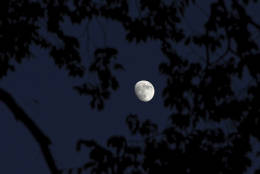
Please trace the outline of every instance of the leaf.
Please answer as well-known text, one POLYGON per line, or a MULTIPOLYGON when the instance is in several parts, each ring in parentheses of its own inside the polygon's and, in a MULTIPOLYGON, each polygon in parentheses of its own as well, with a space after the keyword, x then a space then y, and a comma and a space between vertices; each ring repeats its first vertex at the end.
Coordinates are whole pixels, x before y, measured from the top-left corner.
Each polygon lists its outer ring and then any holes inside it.
POLYGON ((191 40, 191 38, 190 37, 186 38, 186 39, 184 43, 185 45, 189 45, 189 44, 191 40))
POLYGON ((120 64, 114 64, 114 69, 117 70, 125 70, 123 66, 120 64))
POLYGON ((86 170, 94 166, 95 166, 96 163, 94 162, 87 162, 89 163, 85 163, 83 167, 84 167, 85 171, 86 170))
POLYGON ((96 147, 97 145, 97 143, 93 140, 79 140, 77 143, 76 150, 79 151, 80 151, 82 145, 89 147, 96 147))
POLYGON ((124 149, 122 148, 125 148, 127 144, 125 143, 127 143, 125 138, 122 136, 114 136, 110 137, 107 141, 107 146, 110 147, 114 147, 116 149, 117 153, 118 153, 124 149))
POLYGON ((136 134, 139 129, 140 123, 136 114, 131 114, 127 116, 126 121, 127 124, 129 129, 132 134, 136 134))

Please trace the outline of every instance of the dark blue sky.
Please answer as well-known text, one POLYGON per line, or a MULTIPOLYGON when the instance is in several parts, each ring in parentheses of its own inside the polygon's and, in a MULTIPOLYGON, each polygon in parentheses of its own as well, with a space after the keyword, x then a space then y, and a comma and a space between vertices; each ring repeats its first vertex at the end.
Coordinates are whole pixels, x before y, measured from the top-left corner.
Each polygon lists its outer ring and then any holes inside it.
MULTIPOLYGON (((111 135, 129 134, 126 128, 125 119, 129 113, 137 113, 141 119, 150 119, 161 125, 165 125, 170 112, 164 108, 161 93, 165 85, 163 76, 158 72, 158 64, 166 59, 160 51, 160 47, 158 42, 152 42, 136 45, 135 43, 129 44, 124 38, 124 30, 118 23, 99 19, 106 30, 107 40, 107 46, 118 48, 119 52, 118 57, 118 61, 124 65, 126 71, 116 72, 115 71, 120 87, 116 92, 112 93, 111 98, 106 102, 104 110, 100 112, 91 109, 89 105, 90 97, 80 96, 71 88, 75 85, 81 84, 85 80, 69 78, 65 70, 59 70, 54 64, 45 51, 35 47, 31 47, 36 56, 34 60, 25 61, 22 65, 18 65, 16 72, 9 74, 1 83, 2 87, 10 92, 24 109, 51 139, 53 143, 51 148, 56 159, 58 166, 68 168, 83 164, 82 160, 87 158, 86 153, 76 153, 75 148, 76 141, 81 138, 89 139, 93 138, 103 143, 111 135), (138 100, 134 93, 134 86, 136 82, 143 79, 148 80, 155 86, 155 95, 152 101, 145 103, 138 100), (34 103, 35 98, 39 103, 34 103)), ((44 173, 48 170, 39 148, 30 134, 21 123, 15 121, 12 115, 6 107, 1 104, 0 106, 2 115, 0 125, 1 133, 1 137, 5 137, 6 141, 1 146, 1 159, 11 159, 5 161, 4 171, 11 168, 11 173, 39 173, 39 167, 43 169, 40 173, 44 173)), ((90 42, 97 46, 103 46, 103 33, 100 28, 98 23, 94 21, 92 25, 90 42)), ((91 78, 96 79, 90 74, 86 74, 86 79, 91 78)), ((67 31, 74 30, 69 26, 65 26, 67 31)), ((83 55, 85 50, 81 50, 83 55)))
MULTIPOLYGON (((165 86, 165 77, 158 72, 158 65, 163 61, 167 61, 160 51, 160 47, 158 42, 150 42, 143 44, 128 43, 124 37, 124 30, 118 23, 99 19, 99 22, 94 21, 90 30, 90 41, 92 45, 103 46, 104 42, 104 34, 100 26, 101 24, 106 32, 106 45, 119 49, 118 61, 125 66, 125 71, 117 72, 116 76, 119 82, 120 87, 105 104, 105 108, 100 112, 91 109, 89 105, 90 97, 80 96, 71 88, 75 85, 80 84, 85 81, 81 79, 75 79, 68 77, 66 71, 58 69, 45 51, 35 47, 31 47, 36 57, 17 66, 16 72, 10 74, 1 81, 1 87, 8 90, 29 115, 38 125, 51 139, 53 143, 51 147, 54 156, 57 162, 58 167, 62 168, 77 167, 84 163, 84 159, 87 159, 87 153, 83 151, 79 153, 75 151, 75 144, 77 140, 81 138, 88 139, 95 139, 102 143, 111 135, 127 135, 125 120, 126 116, 130 113, 138 114, 141 119, 150 119, 157 123, 162 127, 166 125, 170 111, 163 106, 162 91, 165 86), (155 95, 151 102, 143 103, 136 98, 134 92, 134 84, 140 80, 149 80, 155 87, 155 95)), ((0 137, 6 141, 0 143, 0 172, 11 174, 22 173, 31 173, 44 174, 49 173, 48 168, 43 159, 40 149, 31 135, 21 123, 15 121, 13 116, 7 108, 1 103, 0 106, 0 137)), ((207 9, 208 1, 204 1, 199 8, 190 9, 185 26, 191 25, 194 31, 187 30, 187 32, 200 31, 200 27, 206 18, 205 14, 209 13, 209 9, 207 9)), ((68 31, 79 35, 84 34, 84 27, 71 27, 69 23, 64 23, 64 29, 68 31)), ((204 53, 198 52, 194 53, 190 48, 189 50, 183 50, 183 54, 193 57, 204 53)), ((252 15, 257 15, 257 7, 250 7, 252 15)), ((86 58, 86 49, 82 48, 82 55, 86 58)), ((89 73, 84 78, 93 78, 89 73)), ((256 18, 256 22, 260 24, 260 19, 256 18)), ((87 62, 91 61, 91 59, 85 58, 87 62)), ((83 39, 81 45, 85 45, 83 39)))

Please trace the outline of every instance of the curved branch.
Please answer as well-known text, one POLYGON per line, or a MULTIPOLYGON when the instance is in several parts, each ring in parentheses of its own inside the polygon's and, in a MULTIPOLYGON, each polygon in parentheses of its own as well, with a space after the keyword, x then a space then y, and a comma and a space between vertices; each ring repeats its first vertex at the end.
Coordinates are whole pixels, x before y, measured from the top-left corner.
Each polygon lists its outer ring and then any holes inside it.
POLYGON ((9 109, 13 114, 16 120, 22 122, 24 125, 29 131, 35 139, 39 145, 42 152, 45 160, 52 174, 58 174, 59 172, 55 163, 55 161, 48 146, 52 143, 51 142, 50 139, 46 136, 27 114, 25 112, 16 102, 14 98, 8 92, 1 88, 0 89, 0 101, 2 101, 9 109))

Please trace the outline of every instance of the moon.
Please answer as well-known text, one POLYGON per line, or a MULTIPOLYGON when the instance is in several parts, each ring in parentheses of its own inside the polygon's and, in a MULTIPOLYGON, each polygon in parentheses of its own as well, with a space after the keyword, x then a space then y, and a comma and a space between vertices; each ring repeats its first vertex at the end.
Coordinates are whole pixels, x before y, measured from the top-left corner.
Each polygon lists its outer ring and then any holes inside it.
POLYGON ((138 99, 144 102, 148 102, 149 101, 153 98, 155 91, 154 87, 150 82, 145 80, 140 80, 142 81, 138 81, 135 85, 135 93, 138 99))

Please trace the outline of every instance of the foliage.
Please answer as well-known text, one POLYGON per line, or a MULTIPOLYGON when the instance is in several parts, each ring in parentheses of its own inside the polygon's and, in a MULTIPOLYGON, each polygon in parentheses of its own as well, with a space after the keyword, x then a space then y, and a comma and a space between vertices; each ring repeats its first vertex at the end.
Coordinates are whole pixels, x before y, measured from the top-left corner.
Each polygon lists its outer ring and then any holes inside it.
MULTIPOLYGON (((14 0, 1 2, 1 32, 1 40, 0 77, 6 76, 9 70, 16 70, 11 63, 12 58, 19 62, 31 55, 29 46, 33 43, 48 50, 56 65, 61 68, 65 67, 72 77, 83 77, 86 68, 82 64, 82 59, 79 53, 80 46, 78 38, 65 34, 60 25, 67 15, 73 24, 78 24, 86 20, 93 20, 95 16, 114 20, 122 24, 126 32, 126 39, 130 42, 145 43, 151 40, 158 40, 161 44, 161 50, 168 60, 159 64, 159 71, 167 77, 167 85, 162 94, 164 98, 164 106, 173 109, 170 117, 171 125, 159 133, 157 125, 148 120, 141 122, 136 115, 128 115, 126 122, 130 131, 134 136, 143 138, 138 145, 131 145, 126 137, 120 136, 111 136, 107 142, 107 148, 100 145, 93 140, 80 140, 77 144, 77 151, 83 146, 91 149, 89 161, 82 167, 75 169, 70 169, 69 173, 75 170, 79 173, 89 170, 94 174, 109 173, 147 173, 151 174, 156 173, 243 173, 250 166, 251 161, 246 154, 251 151, 250 137, 260 140, 260 126, 259 115, 260 111, 259 80, 260 75, 259 62, 259 43, 252 31, 260 32, 260 25, 248 15, 247 6, 258 2, 254 0, 232 0, 228 3, 223 0, 217 0, 211 4, 210 13, 202 34, 186 34, 181 23, 184 18, 187 7, 198 4, 195 0, 176 1, 168 2, 161 0, 142 0, 136 1, 139 12, 137 17, 129 16, 128 0, 117 0, 97 1, 91 0, 73 1, 72 5, 68 5, 69 1, 63 0, 57 1, 45 0, 41 3, 24 0, 18 2, 14 0), (193 45, 206 52, 203 61, 193 61, 189 58, 184 57, 175 46, 180 44, 184 45, 188 48, 193 45), (248 70, 251 80, 243 90, 246 96, 241 98, 232 87, 233 78, 242 79, 245 70, 248 70), (63 48, 58 47, 40 34, 40 19, 46 23, 47 32, 54 34, 63 42, 63 48), (227 132, 223 126, 232 125, 232 130, 227 132), (206 128, 201 127, 201 122, 210 127, 214 123, 215 127, 206 128)), ((97 73, 99 84, 95 85, 89 82, 74 88, 82 95, 92 95, 91 107, 101 110, 104 106, 104 100, 109 98, 111 91, 116 89, 120 86, 111 71, 111 67, 117 70, 122 70, 123 66, 112 61, 116 56, 118 51, 114 48, 96 48, 94 55, 94 61, 87 70, 97 73)))
MULTIPOLYGON (((129 129, 134 135, 143 137, 143 143, 138 144, 140 148, 138 166, 133 160, 131 165, 122 160, 120 164, 126 168, 110 172, 114 173, 136 173, 200 173, 244 173, 251 164, 251 161, 246 154, 251 151, 250 137, 254 137, 260 140, 258 99, 260 70, 257 68, 259 55, 259 44, 251 31, 253 27, 259 33, 259 25, 247 14, 246 7, 252 1, 231 1, 231 8, 223 0, 219 0, 211 4, 210 16, 204 26, 204 34, 186 36, 179 24, 185 10, 178 11, 175 3, 167 5, 160 1, 140 1, 141 10, 146 11, 145 15, 135 20, 126 27, 129 32, 125 37, 130 41, 145 42, 149 39, 161 40, 161 50, 169 61, 160 64, 159 71, 167 76, 167 85, 163 92, 165 107, 171 107, 173 112, 170 118, 172 124, 159 133, 154 130, 155 125, 145 122, 141 124, 136 115, 128 115, 127 122, 129 129), (188 58, 182 56, 175 46, 176 44, 195 45, 205 50, 205 61, 192 61, 188 58), (231 86, 234 78, 243 79, 243 73, 246 69, 249 71, 251 80, 242 91, 248 95, 241 99, 231 86), (207 128, 201 128, 200 121, 207 125, 217 125, 217 127, 207 128), (233 125, 233 130, 228 132, 224 125, 233 125), (160 20, 156 20, 157 16, 160 16, 160 20), (218 52, 223 52, 220 56, 218 52)), ((131 146, 125 143, 123 150, 131 146)), ((101 163, 97 160, 92 160, 96 165, 101 163)), ((128 155, 126 151, 122 155, 128 155)), ((110 169, 115 167, 110 165, 110 169)))

